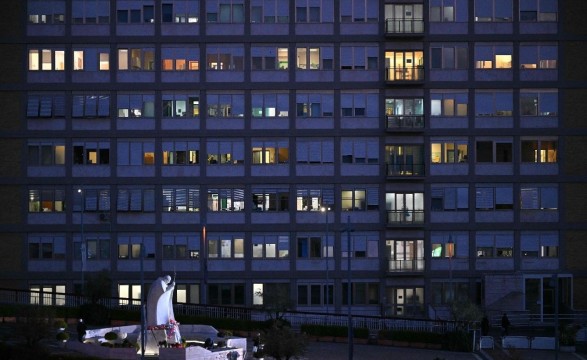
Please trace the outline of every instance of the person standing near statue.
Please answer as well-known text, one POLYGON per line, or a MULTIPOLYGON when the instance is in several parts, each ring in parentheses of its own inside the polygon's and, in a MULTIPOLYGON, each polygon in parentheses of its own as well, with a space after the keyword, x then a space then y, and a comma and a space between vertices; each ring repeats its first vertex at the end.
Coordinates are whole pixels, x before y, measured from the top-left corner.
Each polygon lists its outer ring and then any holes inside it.
POLYGON ((482 334, 483 336, 487 336, 489 333, 489 326, 490 328, 489 320, 487 316, 488 315, 484 315, 481 322, 481 328, 482 334))
POLYGON ((506 313, 504 313, 501 320, 502 334, 502 336, 508 336, 509 334, 509 329, 511 324, 508 317, 506 313))
POLYGON ((83 319, 80 318, 77 324, 76 329, 78 337, 78 341, 83 343, 83 339, 85 335, 87 328, 87 326, 83 319))

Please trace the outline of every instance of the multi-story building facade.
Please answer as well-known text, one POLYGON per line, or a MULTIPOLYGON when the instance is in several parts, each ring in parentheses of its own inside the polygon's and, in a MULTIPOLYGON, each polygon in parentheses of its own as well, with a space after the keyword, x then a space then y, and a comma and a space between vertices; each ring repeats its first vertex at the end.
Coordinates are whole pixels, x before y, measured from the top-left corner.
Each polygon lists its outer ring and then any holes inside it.
POLYGON ((175 302, 241 306, 260 305, 268 292, 287 294, 298 311, 347 312, 349 278, 352 310, 355 314, 442 317, 452 300, 468 298, 488 310, 527 311, 540 314, 552 313, 555 287, 565 308, 586 308, 587 274, 582 250, 586 248, 587 132, 582 113, 586 100, 584 1, 530 0, 422 0, 418 1, 334 0, 12 0, 4 4, 0 24, 1 177, 0 196, 0 286, 40 291, 45 295, 32 301, 59 302, 61 293, 80 293, 86 280, 106 268, 113 281, 112 295, 133 301, 141 297, 141 265, 146 279, 177 273, 175 302))

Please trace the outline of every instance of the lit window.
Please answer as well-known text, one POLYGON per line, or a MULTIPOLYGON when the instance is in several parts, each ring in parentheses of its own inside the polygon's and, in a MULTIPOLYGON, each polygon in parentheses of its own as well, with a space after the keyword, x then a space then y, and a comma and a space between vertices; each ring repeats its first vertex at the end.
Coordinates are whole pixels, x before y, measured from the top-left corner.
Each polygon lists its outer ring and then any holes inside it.
POLYGON ((557 138, 548 139, 550 138, 521 138, 521 161, 524 163, 557 163, 557 138))
POLYGON ((454 140, 432 140, 431 147, 431 164, 442 164, 465 163, 468 161, 468 145, 466 141, 454 140))

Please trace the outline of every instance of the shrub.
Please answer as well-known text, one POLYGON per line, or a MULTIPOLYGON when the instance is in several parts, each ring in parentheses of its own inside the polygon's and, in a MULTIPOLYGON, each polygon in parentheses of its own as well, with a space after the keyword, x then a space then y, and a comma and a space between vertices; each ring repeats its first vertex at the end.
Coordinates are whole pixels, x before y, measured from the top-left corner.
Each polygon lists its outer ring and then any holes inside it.
POLYGON ((444 334, 444 339, 443 348, 450 351, 455 351, 468 352, 472 351, 472 334, 466 331, 462 330, 458 330, 444 334))
POLYGON ((63 331, 60 332, 56 334, 56 339, 59 341, 65 341, 69 339, 69 334, 67 332, 63 331))
MULTIPOLYGON (((348 337, 348 327, 342 326, 313 325, 311 324, 302 324, 301 327, 301 331, 309 335, 316 336, 323 336, 344 337, 348 337)), ((369 335, 368 328, 353 328, 353 337, 363 339, 367 339, 369 335)))
POLYGON ((65 328, 67 327, 67 323, 63 320, 59 320, 61 319, 57 320, 53 324, 55 328, 65 328))
POLYGON ((88 304, 90 303, 81 305, 79 314, 79 318, 83 318, 86 323, 98 326, 105 326, 110 324, 110 316, 109 309, 102 305, 98 304, 88 304))
POLYGON ((442 344, 443 342, 444 336, 441 334, 430 332, 421 331, 405 330, 381 330, 378 335, 380 339, 386 340, 403 341, 401 342, 417 343, 415 342, 434 344, 442 344))

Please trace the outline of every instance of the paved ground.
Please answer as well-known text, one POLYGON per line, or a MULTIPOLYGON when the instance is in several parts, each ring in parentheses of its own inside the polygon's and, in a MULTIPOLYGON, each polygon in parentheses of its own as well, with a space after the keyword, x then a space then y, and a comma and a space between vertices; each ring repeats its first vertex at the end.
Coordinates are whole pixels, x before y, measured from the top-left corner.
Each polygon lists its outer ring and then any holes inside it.
MULTIPOLYGON (((373 345, 359 345, 355 344, 352 359, 357 360, 387 359, 400 360, 478 360, 483 359, 475 354, 421 349, 403 348, 373 345)), ((312 360, 344 360, 349 358, 348 344, 332 343, 310 343, 308 349, 305 359, 312 360)))

